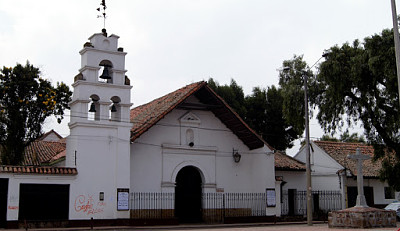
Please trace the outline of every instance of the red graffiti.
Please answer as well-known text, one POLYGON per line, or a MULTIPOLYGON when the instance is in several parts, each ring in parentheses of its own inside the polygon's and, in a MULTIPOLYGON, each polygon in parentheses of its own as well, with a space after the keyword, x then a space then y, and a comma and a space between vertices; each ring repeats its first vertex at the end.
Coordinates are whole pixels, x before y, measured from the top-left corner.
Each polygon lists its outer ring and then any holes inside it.
POLYGON ((88 214, 93 214, 102 213, 104 210, 105 205, 106 207, 106 203, 102 201, 100 201, 96 203, 94 202, 93 195, 88 195, 86 198, 84 195, 80 195, 76 197, 74 207, 76 212, 80 212, 88 214))
POLYGON ((11 210, 17 210, 20 208, 17 206, 8 206, 8 209, 11 210))

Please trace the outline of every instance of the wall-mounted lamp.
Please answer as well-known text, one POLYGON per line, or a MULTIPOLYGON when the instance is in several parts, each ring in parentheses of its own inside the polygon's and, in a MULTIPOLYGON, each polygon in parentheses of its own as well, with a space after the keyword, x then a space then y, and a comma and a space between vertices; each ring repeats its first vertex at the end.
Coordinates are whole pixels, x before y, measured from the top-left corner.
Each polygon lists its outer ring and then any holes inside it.
POLYGON ((99 195, 99 201, 104 201, 104 192, 100 192, 99 195))
POLYGON ((241 154, 239 154, 237 149, 235 149, 237 150, 233 149, 233 155, 234 161, 235 163, 239 163, 241 159, 241 154))

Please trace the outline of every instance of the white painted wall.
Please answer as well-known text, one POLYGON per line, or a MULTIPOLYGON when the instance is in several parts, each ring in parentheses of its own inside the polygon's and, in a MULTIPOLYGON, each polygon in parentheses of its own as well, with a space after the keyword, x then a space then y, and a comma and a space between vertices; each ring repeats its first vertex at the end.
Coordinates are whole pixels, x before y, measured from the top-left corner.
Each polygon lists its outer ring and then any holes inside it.
MULTIPOLYGON (((391 199, 385 199, 384 191, 384 187, 388 187, 388 185, 386 182, 382 182, 378 179, 364 179, 363 182, 365 187, 373 187, 374 203, 377 204, 382 205, 386 205, 395 201, 399 201, 400 197, 399 192, 395 192, 395 198, 391 199)), ((357 182, 355 179, 349 178, 347 179, 348 185, 347 183, 348 186, 357 187, 357 182)))
POLYGON ((282 185, 282 190, 295 189, 296 189, 299 191, 305 191, 306 189, 306 175, 305 171, 276 171, 276 176, 283 176, 283 181, 286 183, 282 185))
MULTIPOLYGON (((1 174, 2 178, 8 178, 9 180, 7 200, 7 221, 14 221, 18 220, 19 207, 20 191, 20 184, 71 184, 76 178, 76 176, 49 175, 29 174, 1 174)), ((57 201, 53 202, 57 204, 57 201)))
POLYGON ((125 52, 117 51, 119 36, 113 35, 107 37, 102 34, 95 34, 89 38, 93 47, 86 47, 80 51, 81 57, 81 67, 79 71, 83 75, 83 80, 78 80, 72 84, 74 91, 70 105, 71 109, 71 119, 69 124, 70 132, 67 142, 66 166, 77 168, 78 174, 75 180, 70 185, 70 206, 69 219, 106 219, 129 218, 129 211, 118 211, 117 206, 117 189, 129 189, 130 185, 130 130, 132 126, 130 122, 130 92, 132 87, 124 84, 125 74, 125 52), (110 70, 112 81, 106 82, 99 82, 100 63, 105 60, 113 64, 110 70), (95 118, 90 119, 88 110, 92 95, 96 95, 95 101, 97 105, 95 118), (118 103, 117 110, 110 118, 110 107, 113 102, 118 103), (104 200, 100 201, 100 193, 104 193, 104 200))
MULTIPOLYGON (((344 185, 357 187, 357 183, 355 179, 344 177, 339 177, 337 174, 338 171, 345 168, 328 155, 320 148, 312 142, 312 146, 315 152, 311 151, 311 156, 312 182, 312 186, 313 190, 340 190, 342 193, 343 200, 342 204, 345 205, 346 189, 345 191, 344 185)), ((364 186, 368 186, 373 187, 374 199, 374 204, 388 204, 396 200, 400 199, 399 193, 395 193, 396 197, 395 199, 384 199, 384 189, 387 185, 387 182, 382 182, 378 179, 364 179, 364 186)), ((305 150, 303 147, 294 157, 296 159, 305 162, 305 150)))
MULTIPOLYGON (((190 111, 185 110, 175 109, 135 141, 131 146, 131 190, 135 192, 175 192, 175 180, 179 170, 186 166, 194 166, 199 170, 203 178, 203 192, 216 192, 217 188, 226 192, 265 192, 266 188, 275 188, 274 157, 266 146, 252 151, 235 135, 210 111, 191 111, 200 121, 200 124, 191 126, 195 134, 194 147, 187 146, 184 133, 189 127, 182 128, 180 119, 190 111), (235 163, 232 156, 232 149, 237 149, 242 156, 240 163, 235 163)), ((268 214, 275 214, 275 208, 268 208, 268 214)), ((198 100, 193 97, 189 100, 192 102, 198 100)))

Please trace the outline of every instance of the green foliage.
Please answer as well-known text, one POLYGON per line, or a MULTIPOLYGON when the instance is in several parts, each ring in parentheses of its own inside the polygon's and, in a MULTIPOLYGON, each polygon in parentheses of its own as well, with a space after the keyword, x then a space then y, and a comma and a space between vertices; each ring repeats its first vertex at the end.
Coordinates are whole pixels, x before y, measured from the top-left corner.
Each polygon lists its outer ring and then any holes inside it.
MULTIPOLYGON (((304 82, 303 74, 307 74, 309 78, 308 83, 308 93, 310 97, 314 94, 314 82, 312 77, 313 73, 309 69, 305 61, 303 61, 303 56, 295 56, 290 60, 285 60, 283 63, 283 69, 279 73, 279 84, 282 92, 283 100, 283 114, 284 118, 287 123, 292 125, 294 130, 296 134, 302 134, 305 128, 305 113, 304 88, 304 82), (308 70, 305 73, 304 70, 308 70)), ((309 115, 312 116, 311 110, 309 115)))
POLYGON ((386 161, 381 173, 381 178, 388 181, 391 186, 400 189, 399 159, 400 155, 400 138, 399 134, 400 128, 399 100, 393 37, 393 31, 384 29, 381 34, 376 34, 363 40, 363 44, 356 40, 351 45, 346 43, 341 46, 335 46, 331 48, 332 52, 320 66, 320 71, 316 80, 317 93, 313 102, 320 110, 317 117, 326 132, 333 132, 340 129, 346 123, 350 126, 358 121, 362 121, 366 137, 375 147, 375 159, 384 158, 388 152, 394 151, 396 155, 396 160, 386 161))
POLYGON ((353 133, 350 135, 348 131, 346 131, 342 134, 341 134, 339 139, 336 138, 328 134, 324 134, 320 139, 321 141, 325 141, 342 142, 357 142, 364 143, 366 142, 364 137, 362 136, 358 136, 358 134, 357 133, 353 133))
POLYGON ((260 134, 265 141, 276 149, 280 150, 284 150, 293 146, 293 140, 298 138, 298 134, 292 129, 287 129, 290 125, 284 121, 282 107, 283 99, 281 94, 281 90, 273 86, 266 90, 259 87, 253 88, 252 94, 245 97, 242 88, 238 86, 234 80, 232 80, 230 85, 221 86, 212 79, 209 78, 208 85, 230 105, 245 121, 249 126, 259 134, 260 134))
POLYGON ((325 134, 319 139, 322 141, 327 141, 338 142, 340 141, 336 138, 327 134, 325 134))
POLYGON ((347 131, 344 132, 344 133, 340 135, 340 141, 345 142, 349 142, 353 143, 357 142, 361 143, 365 143, 365 138, 362 136, 358 136, 358 134, 357 133, 353 133, 351 134, 347 131))
POLYGON ((64 83, 57 83, 57 87, 53 87, 49 81, 40 78, 40 70, 27 62, 25 66, 18 64, 13 68, 3 67, 0 71, 0 134, 1 160, 2 164, 13 165, 17 165, 22 162, 24 148, 31 142, 36 139, 41 135, 41 128, 47 116, 56 115, 60 122, 63 117, 65 108, 68 108, 68 102, 70 101, 72 93, 64 83))

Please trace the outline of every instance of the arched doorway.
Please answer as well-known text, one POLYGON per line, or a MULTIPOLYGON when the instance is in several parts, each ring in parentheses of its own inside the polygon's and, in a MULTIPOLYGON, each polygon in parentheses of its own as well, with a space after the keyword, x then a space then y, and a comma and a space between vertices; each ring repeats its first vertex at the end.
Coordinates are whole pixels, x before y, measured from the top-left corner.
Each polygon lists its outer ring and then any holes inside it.
POLYGON ((192 166, 186 166, 179 171, 176 178, 175 199, 175 215, 179 220, 179 222, 188 223, 202 222, 202 202, 201 198, 202 192, 202 179, 200 173, 198 169, 192 166))

